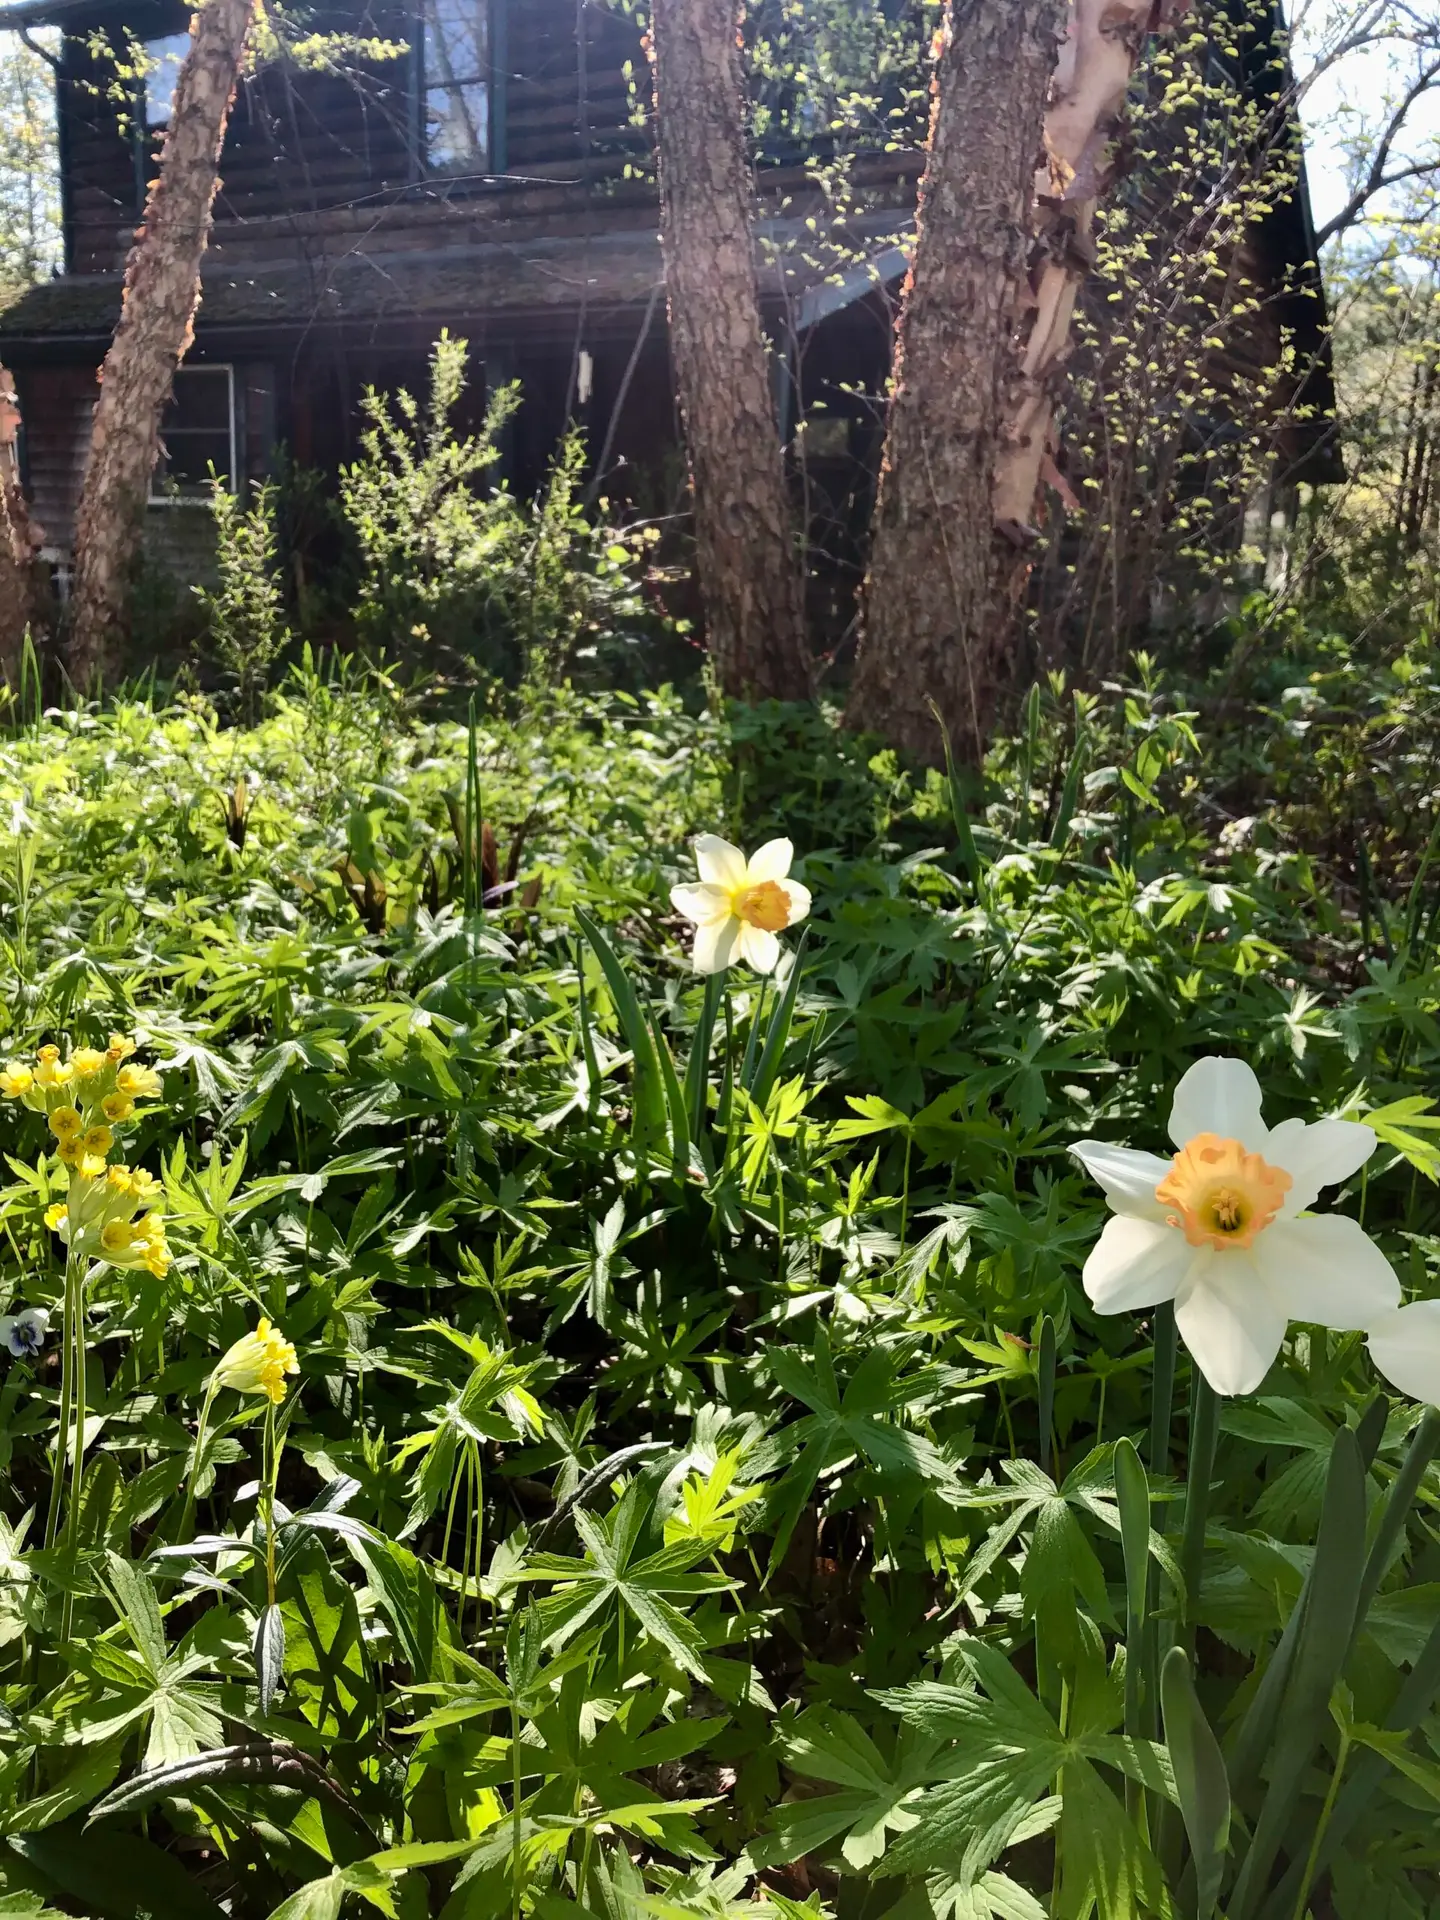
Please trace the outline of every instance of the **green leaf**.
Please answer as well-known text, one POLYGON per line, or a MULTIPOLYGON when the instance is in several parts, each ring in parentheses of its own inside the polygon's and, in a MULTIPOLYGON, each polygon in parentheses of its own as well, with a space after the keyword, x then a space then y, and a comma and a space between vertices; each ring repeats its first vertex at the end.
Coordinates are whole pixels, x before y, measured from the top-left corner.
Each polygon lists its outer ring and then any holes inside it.
POLYGON ((1210 1920, 1219 1896, 1229 1844, 1231 1805, 1229 1785, 1222 1752, 1196 1695, 1185 1651, 1175 1646, 1167 1656, 1161 1674, 1161 1702, 1164 1727, 1181 1813, 1189 1839, 1196 1880, 1197 1920, 1210 1920))
POLYGON ((267 1606, 262 1612, 256 1626, 253 1644, 253 1653, 258 1681, 260 1713, 267 1717, 283 1684, 286 1640, 283 1612, 278 1604, 267 1606))

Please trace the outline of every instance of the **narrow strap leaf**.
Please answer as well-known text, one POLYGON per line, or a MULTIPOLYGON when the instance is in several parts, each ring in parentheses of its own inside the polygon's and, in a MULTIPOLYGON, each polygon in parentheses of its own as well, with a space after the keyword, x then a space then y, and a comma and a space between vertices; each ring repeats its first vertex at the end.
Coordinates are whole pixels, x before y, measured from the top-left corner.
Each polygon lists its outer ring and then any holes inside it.
POLYGON ((1190 1842, 1196 1890, 1196 1920, 1210 1920, 1219 1896, 1229 1842, 1231 1815, 1231 1792, 1221 1749, 1197 1698, 1187 1657, 1176 1647, 1168 1655, 1162 1670, 1160 1690, 1164 1728, 1183 1821, 1190 1842))

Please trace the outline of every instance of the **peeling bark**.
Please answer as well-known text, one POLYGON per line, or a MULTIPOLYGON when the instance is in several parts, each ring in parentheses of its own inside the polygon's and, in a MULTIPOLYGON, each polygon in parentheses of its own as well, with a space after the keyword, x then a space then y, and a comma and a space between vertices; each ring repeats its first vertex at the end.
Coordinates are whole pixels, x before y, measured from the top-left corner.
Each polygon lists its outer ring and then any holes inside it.
POLYGON ((961 758, 980 763, 1010 671, 1045 485, 1069 508, 1075 502, 1055 464, 1053 431, 1078 293, 1093 263, 1095 209, 1121 168, 1124 97, 1144 39, 1183 10, 1182 0, 949 0, 938 49, 929 157, 922 187, 914 263, 901 314, 885 457, 862 607, 862 644, 847 718, 933 761, 942 753, 932 700, 961 758))
POLYGON ((976 759, 989 728, 995 678, 990 601, 995 573, 994 486, 1014 344, 1026 297, 1031 240, 1028 225, 1047 92, 1056 64, 1063 0, 949 0, 937 44, 928 162, 920 189, 913 265, 902 296, 884 457, 862 604, 862 641, 847 714, 850 725, 879 730, 896 744, 933 761, 942 750, 932 700, 959 754, 976 759))
POLYGON ((219 156, 256 0, 207 0, 191 24, 191 46, 179 74, 157 180, 151 183, 144 219, 127 263, 121 319, 103 365, 76 525, 75 568, 66 651, 66 667, 76 686, 86 686, 115 666, 130 573, 138 545, 149 484, 158 456, 160 419, 172 389, 174 372, 189 346, 200 293, 200 265, 209 238, 219 156))
POLYGON ((750 218, 754 195, 745 142, 737 0, 654 0, 650 45, 654 86, 671 348, 692 476, 698 571, 708 641, 722 689, 736 698, 804 698, 810 689, 800 565, 791 534, 783 464, 760 316, 750 218))
POLYGON ((17 686, 25 634, 34 616, 32 578, 35 556, 41 543, 40 531, 32 523, 20 484, 15 447, 21 420, 13 377, 0 365, 0 678, 17 686))
MULTIPOLYGON (((1015 532, 1011 552, 1018 555, 1036 536, 1042 487, 1050 477, 1055 403, 1063 382, 1075 305, 1095 258, 1094 225, 1098 204, 1121 171, 1125 100, 1134 68, 1149 32, 1177 18, 1185 0, 1072 0, 1068 27, 1053 80, 1044 126, 1044 162, 1037 175, 1033 222, 1037 243, 1032 269, 1033 305, 1020 347, 1007 428, 996 465, 994 510, 997 527, 1015 532)), ((1025 561, 1011 560, 1011 571, 1024 575, 1025 561)))

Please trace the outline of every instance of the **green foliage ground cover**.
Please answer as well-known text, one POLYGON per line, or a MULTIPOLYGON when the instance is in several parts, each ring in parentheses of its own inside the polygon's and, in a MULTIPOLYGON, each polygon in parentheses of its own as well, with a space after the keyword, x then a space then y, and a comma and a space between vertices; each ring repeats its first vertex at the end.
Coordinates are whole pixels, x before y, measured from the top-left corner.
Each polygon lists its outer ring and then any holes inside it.
POLYGON ((1435 1902, 1440 1585, 1431 1426, 1378 1387, 1359 1338, 1297 1328, 1260 1394, 1222 1407, 1202 1576, 1182 1598, 1176 1556, 1188 1445, 1183 1351, 1169 1426, 1162 1320, 1094 1315, 1077 1281, 1105 1209, 1067 1149, 1082 1134, 1161 1150, 1170 1089, 1193 1058, 1222 1051, 1255 1063, 1271 1117, 1370 1113, 1383 1148, 1338 1207, 1364 1217, 1416 1298, 1437 1293, 1435 878, 1399 679, 1384 736, 1411 806, 1379 873, 1339 827, 1330 868, 1297 842, 1358 761, 1387 777, 1361 702, 1324 725, 1326 686, 1284 697, 1263 755, 1146 683, 1090 702, 1037 694, 979 805, 905 773, 812 715, 697 716, 676 699, 531 694, 518 716, 438 721, 382 677, 304 669, 240 732, 198 700, 17 717, 0 746, 4 1054, 134 1033, 165 1084, 124 1151, 163 1179, 170 1271, 97 1270, 86 1299, 83 1483, 45 1546, 59 1422, 63 1249, 43 1221, 66 1179, 38 1115, 6 1102, 1 1311, 48 1307, 51 1338, 0 1377, 0 1912, 123 1915, 649 1916, 819 1912, 960 1920, 1201 1913, 1424 1916, 1435 1902), (697 983, 668 899, 698 831, 793 838, 814 916, 789 979, 697 983), (296 1347, 285 1401, 207 1388, 220 1357, 265 1317, 296 1347))

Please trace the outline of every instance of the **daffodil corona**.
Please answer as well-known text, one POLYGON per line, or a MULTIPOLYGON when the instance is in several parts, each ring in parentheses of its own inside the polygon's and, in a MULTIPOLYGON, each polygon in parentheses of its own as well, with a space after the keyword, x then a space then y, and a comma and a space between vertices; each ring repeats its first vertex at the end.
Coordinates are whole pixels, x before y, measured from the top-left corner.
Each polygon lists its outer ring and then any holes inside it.
POLYGON ((674 907, 696 926, 692 958, 694 970, 705 975, 724 971, 738 958, 763 975, 774 971, 781 954, 778 934, 806 918, 812 898, 804 886, 789 877, 794 848, 788 838, 767 842, 748 860, 741 850, 715 835, 702 835, 694 841, 700 884, 673 887, 671 897, 674 907))
POLYGON ((1378 1143, 1371 1129, 1355 1122, 1289 1120, 1270 1130, 1262 1119, 1260 1085, 1248 1064, 1212 1056, 1195 1063, 1177 1085, 1168 1126, 1176 1152, 1171 1160, 1087 1139, 1071 1149, 1104 1189, 1114 1214, 1085 1265, 1084 1288, 1098 1312, 1119 1314, 1173 1301, 1179 1333, 1208 1383, 1222 1395, 1246 1394, 1258 1387, 1278 1354, 1290 1320, 1366 1332, 1389 1321, 1400 1305, 1401 1289, 1390 1263, 1356 1221, 1342 1215, 1310 1215, 1322 1188, 1344 1183, 1367 1161, 1378 1143))

